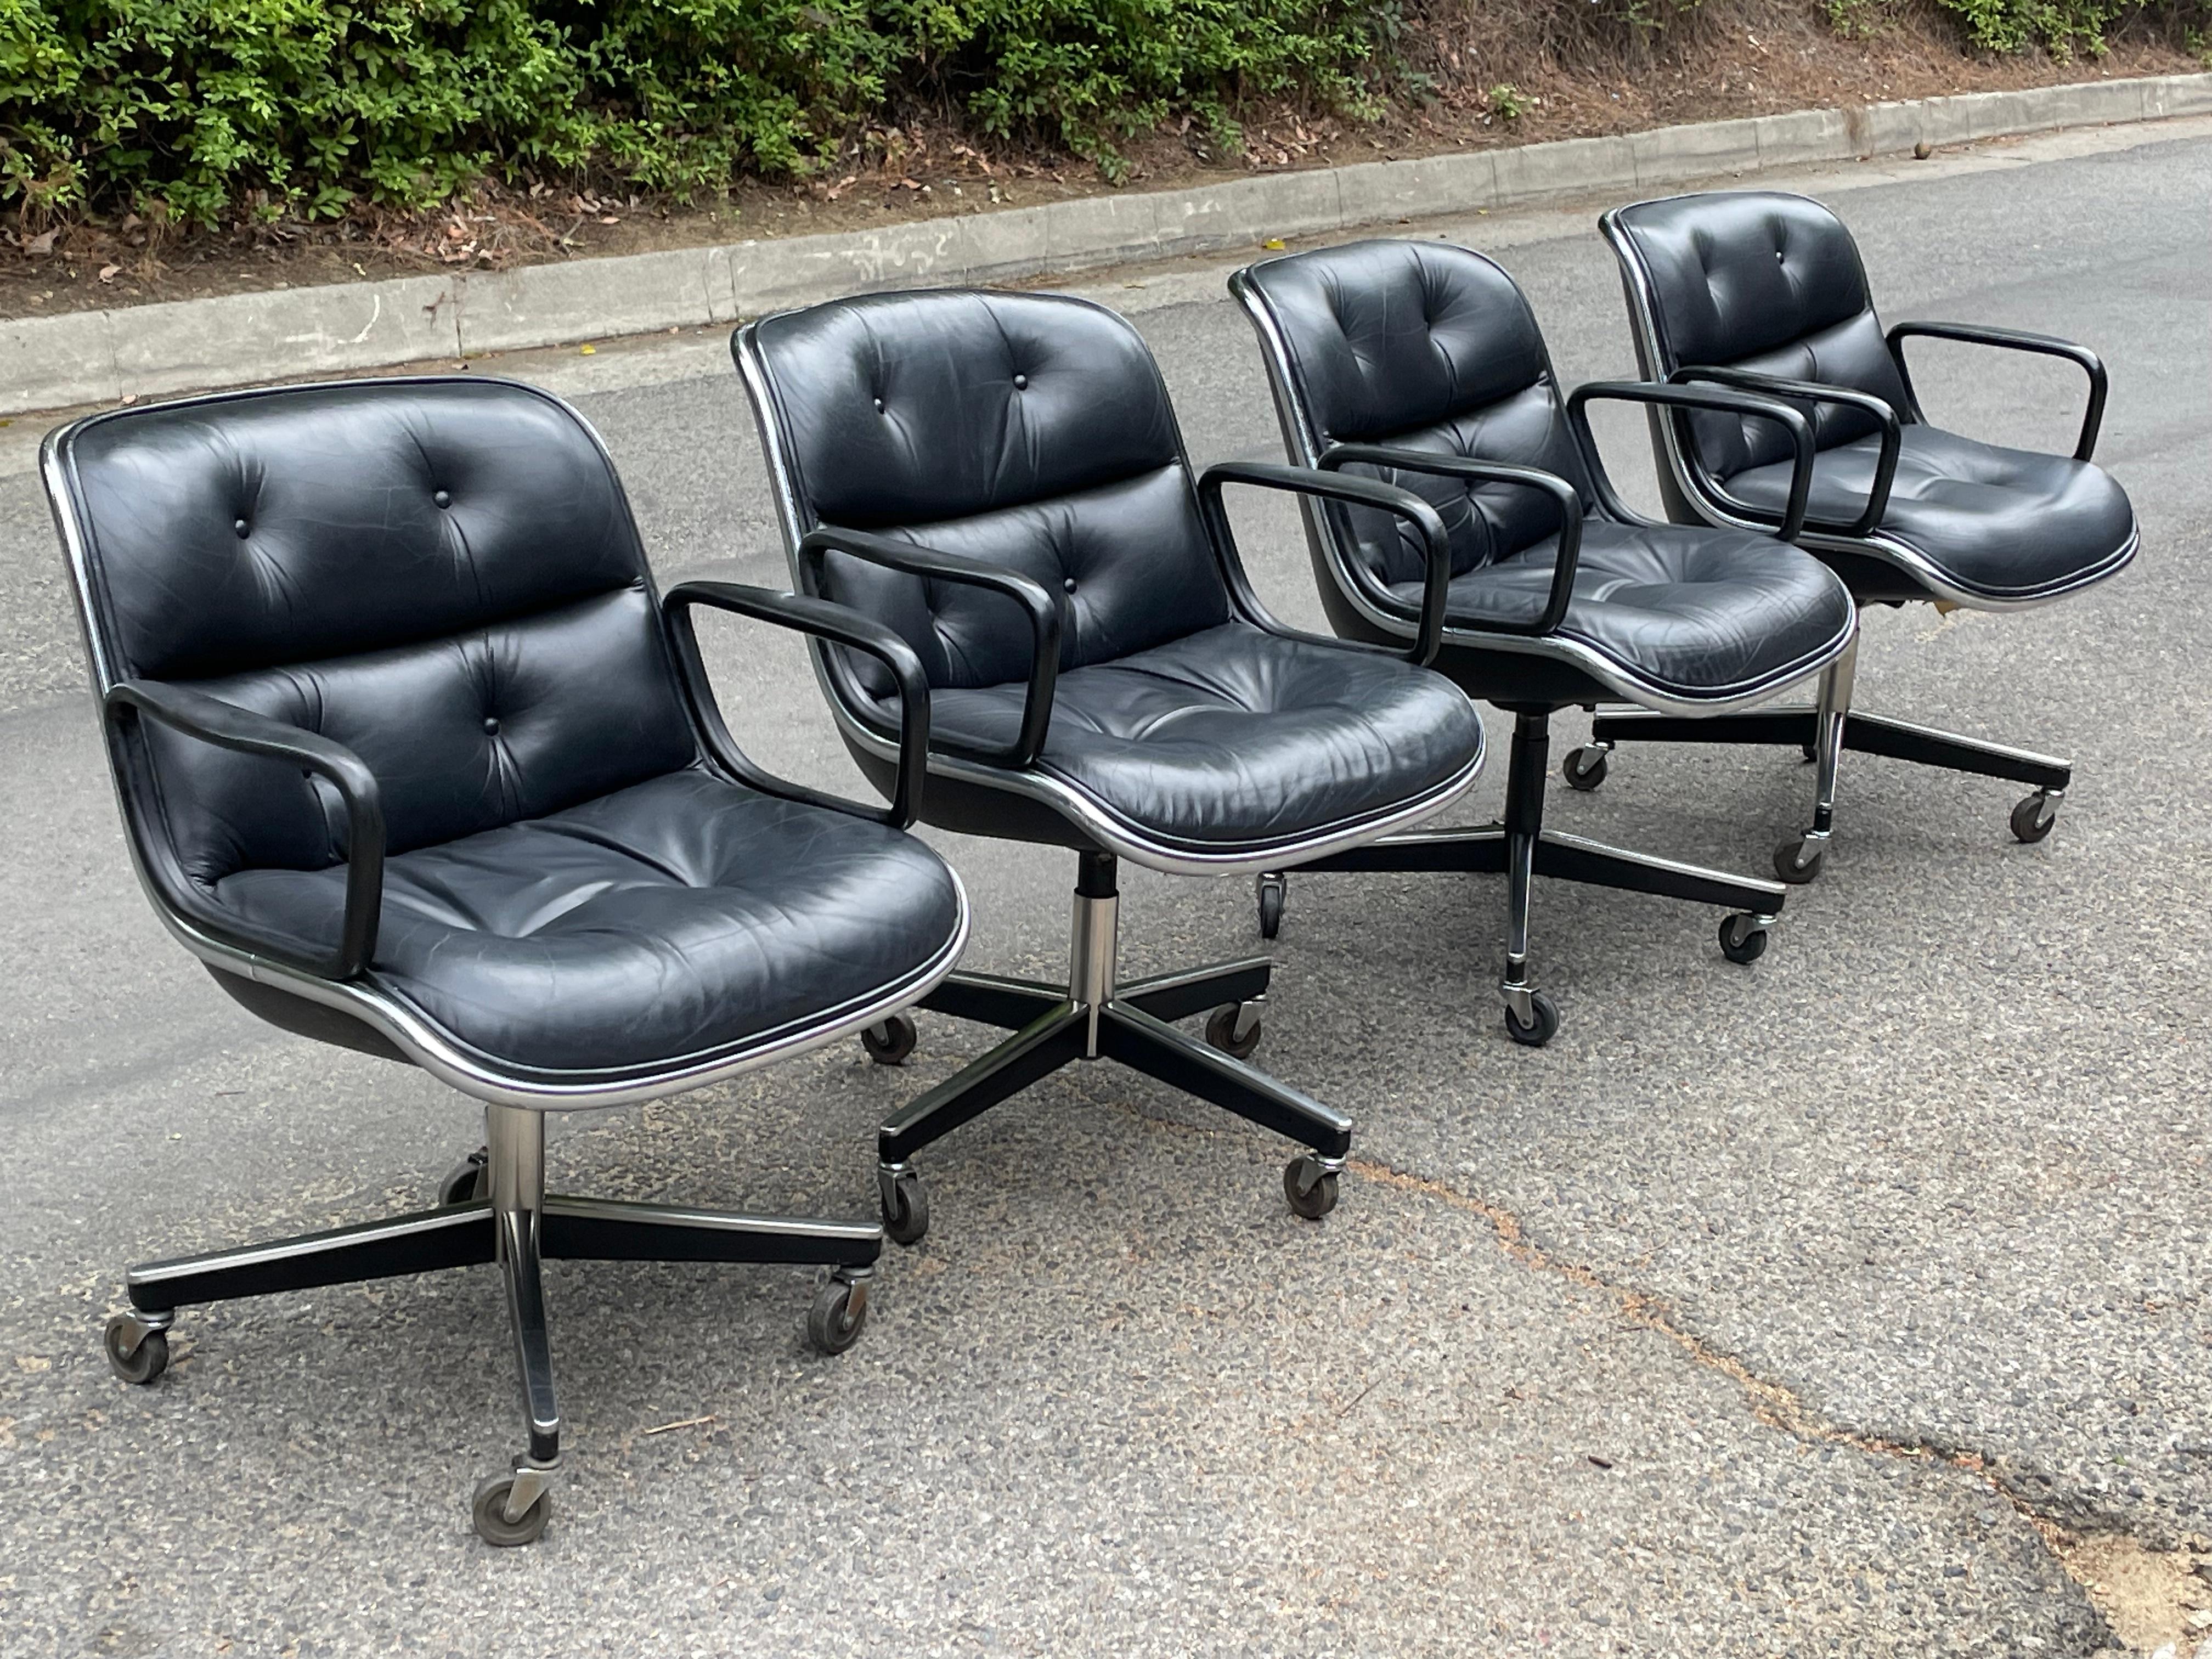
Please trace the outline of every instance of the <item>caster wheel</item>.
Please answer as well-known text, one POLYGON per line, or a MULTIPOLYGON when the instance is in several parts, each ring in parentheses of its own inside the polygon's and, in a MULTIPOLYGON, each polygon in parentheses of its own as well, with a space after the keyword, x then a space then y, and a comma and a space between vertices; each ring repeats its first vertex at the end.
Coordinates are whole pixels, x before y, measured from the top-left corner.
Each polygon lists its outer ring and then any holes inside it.
POLYGON ((877 1025, 864 1028, 860 1034, 861 1044, 872 1060, 881 1066, 901 1066, 917 1047, 918 1031, 911 1018, 902 1014, 894 1016, 877 1025))
POLYGON ((1786 883, 1802 885, 1814 881, 1821 873, 1826 848, 1825 842, 1811 842, 1806 838, 1802 837, 1778 844, 1773 855, 1773 865, 1778 878, 1786 883))
POLYGON ((1323 1168, 1318 1158, 1308 1153, 1291 1159, 1285 1167, 1283 1180, 1285 1194, 1291 1212, 1303 1218, 1317 1221, 1334 1209, 1339 1199, 1339 1178, 1336 1171, 1323 1168))
POLYGON ((481 1147, 459 1163, 441 1179, 437 1190, 437 1201, 441 1206, 448 1206, 471 1202, 486 1197, 488 1189, 488 1149, 481 1147))
POLYGON ((2023 843, 2034 844, 2046 838, 2055 825, 2059 806, 2045 793, 2039 792, 2021 800, 2010 814, 2010 829, 2016 839, 2023 843))
POLYGON ((1608 768, 1608 750, 1596 745, 1583 745, 1568 751, 1562 766, 1562 776, 1571 787, 1580 792, 1594 791, 1605 781, 1608 768))
POLYGON ((1559 1024, 1559 1015, 1555 1004, 1541 990, 1529 993, 1534 1024, 1523 1024, 1510 1003, 1505 1010, 1504 1021, 1508 1034, 1516 1043, 1531 1047, 1543 1047, 1556 1033, 1559 1024))
POLYGON ((1263 873, 1256 878, 1255 886, 1259 929, 1263 939, 1273 939, 1279 934, 1285 903, 1287 884, 1286 878, 1281 875, 1263 873))
POLYGON ((1205 1034, 1207 1043, 1218 1050, 1240 1060, 1249 1058, 1258 1047, 1262 1031, 1262 1021, 1257 1009, 1240 1002, 1217 1009, 1208 1020, 1205 1034), (1249 1013, 1249 1024, 1240 1037, 1237 1029, 1249 1013))
POLYGON ((910 1246, 921 1241, 928 1229, 930 1218, 927 1193, 919 1176, 909 1170, 879 1181, 883 1224, 887 1237, 902 1246, 910 1246))
POLYGON ((476 1533, 487 1544, 500 1547, 513 1547, 533 1544, 543 1535, 550 1516, 552 1500, 550 1490, 542 1492, 518 1520, 507 1520, 505 1508, 514 1481, 512 1473, 487 1477, 476 1489, 471 1505, 471 1517, 476 1533))
POLYGON ((1718 944, 1724 957, 1734 963, 1747 964, 1757 960, 1766 949, 1769 936, 1767 929, 1759 924, 1756 918, 1747 913, 1738 913, 1723 919, 1718 932, 1718 944))
POLYGON ((810 1309, 806 1322, 807 1336, 813 1348, 827 1356, 842 1353, 855 1343, 866 1325, 869 1296, 866 1282, 830 1279, 823 1284, 810 1309))
POLYGON ((1815 744, 1808 743, 1799 745, 1803 763, 1810 764, 1817 762, 1818 753, 1815 744))
POLYGON ((103 1337, 103 1350, 112 1370, 120 1379, 136 1385, 151 1384, 167 1370, 170 1356, 166 1332, 158 1329, 146 1332, 131 1346, 131 1337, 141 1328, 129 1316, 117 1315, 107 1322, 103 1337))

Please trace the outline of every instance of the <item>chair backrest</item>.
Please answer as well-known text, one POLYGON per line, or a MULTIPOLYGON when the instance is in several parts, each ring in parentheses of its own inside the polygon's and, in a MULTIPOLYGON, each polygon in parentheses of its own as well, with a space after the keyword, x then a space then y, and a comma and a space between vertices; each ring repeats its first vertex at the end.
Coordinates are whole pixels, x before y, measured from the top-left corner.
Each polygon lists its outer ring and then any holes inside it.
MULTIPOLYGON (((1310 465, 1334 443, 1379 444, 1545 469, 1568 480, 1590 501, 1586 467, 1565 419, 1561 394, 1540 331, 1525 298, 1504 271, 1484 256, 1449 244, 1392 239, 1355 243, 1266 260, 1238 273, 1231 285, 1259 329, 1293 459, 1310 465)), ((1508 556, 1558 532, 1559 510, 1550 495, 1526 488, 1457 481, 1431 473, 1349 467, 1418 493, 1437 509, 1450 536, 1455 574, 1508 556)), ((1426 556, 1413 528, 1388 514, 1330 504, 1324 514, 1340 550, 1382 582, 1421 580, 1426 556)))
MULTIPOLYGON (((1601 222, 1618 258, 1646 373, 1661 379, 1683 366, 1729 367, 1855 388, 1882 398, 1909 421, 1909 400, 1883 337, 1857 248, 1848 230, 1828 208, 1808 198, 1779 191, 1698 193, 1637 204, 1611 212, 1601 222)), ((1700 413, 1686 419, 1699 464, 1718 478, 1790 457, 1787 435, 1771 422, 1700 413)), ((1816 446, 1826 448, 1877 432, 1875 417, 1860 410, 1825 404, 1814 414, 1816 446)))
MULTIPOLYGON (((692 763, 698 751, 659 623, 644 555, 611 461, 584 421, 558 399, 511 382, 442 379, 328 385, 224 396, 94 416, 51 441, 46 480, 73 562, 99 691, 131 678, 171 682, 334 739, 356 751, 377 777, 392 854, 546 813, 692 763)), ((334 791, 283 762, 223 751, 143 720, 127 738, 110 729, 127 816, 140 847, 204 888, 244 867, 321 869, 343 859, 344 817, 334 791)))
MULTIPOLYGON (((1065 296, 957 290, 904 293, 842 300, 769 318, 742 331, 738 343, 791 542, 821 525, 883 533, 1007 568, 1064 594, 1061 670, 1117 658, 1228 620, 1231 602, 1199 510, 1178 428, 1157 365, 1133 326, 1106 308, 1065 296)), ((933 688, 988 686, 1024 678, 1030 660, 1030 626, 1011 599, 968 586, 907 576, 833 554, 824 562, 825 596, 866 612, 899 632, 918 653, 933 688)), ((890 690, 879 665, 850 653, 835 654, 871 696, 890 690)))

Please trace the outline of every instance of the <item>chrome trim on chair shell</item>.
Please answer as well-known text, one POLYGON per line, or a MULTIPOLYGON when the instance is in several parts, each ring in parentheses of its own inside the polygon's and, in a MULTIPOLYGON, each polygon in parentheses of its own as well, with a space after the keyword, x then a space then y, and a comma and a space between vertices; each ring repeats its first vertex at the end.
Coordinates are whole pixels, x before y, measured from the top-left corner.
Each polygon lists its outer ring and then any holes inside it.
MULTIPOLYGON (((1103 850, 1142 866, 1169 873, 1200 875, 1244 874, 1293 869, 1301 863, 1413 826, 1443 811, 1474 786, 1484 767, 1486 751, 1426 794, 1388 813, 1262 846, 1217 850, 1197 844, 1172 842, 1148 836, 1108 813, 1089 797, 1046 775, 1003 771, 972 763, 956 757, 932 754, 931 771, 1039 800, 1079 826, 1103 850)), ((833 703, 840 729, 872 753, 891 758, 896 750, 833 703)))
MULTIPOLYGON (((1996 611, 2030 609, 2064 598, 2114 574, 2131 562, 2140 545, 2139 523, 2121 546, 2094 568, 2065 581, 2026 593, 2010 595, 1962 586, 1911 545, 1880 532, 1862 538, 1823 534, 1808 527, 1797 544, 1809 550, 1819 548, 1882 558, 1929 591, 1929 597, 1965 608, 1996 611)), ((1600 216, 1599 226, 1628 279, 1632 328, 1646 376, 1663 378, 1662 352, 1656 324, 1656 299, 1639 251, 1620 223, 1618 209, 1600 216)), ((1675 420, 1662 417, 1650 422, 1657 428, 1674 482, 1710 524, 1771 534, 1772 527, 1745 516, 1720 495, 1704 467, 1681 448, 1675 420)))
MULTIPOLYGON (((1841 635, 1790 666, 1742 690, 1713 697, 1682 698, 1646 682, 1601 653, 1571 638, 1486 632, 1445 623, 1443 646, 1565 660, 1628 702, 1662 713, 1693 715, 1737 711, 1770 699, 1819 669, 1856 630, 1856 617, 1841 635)), ((1264 299, 1239 273, 1231 279, 1231 290, 1255 323, 1280 422, 1295 444, 1300 465, 1317 467, 1323 447, 1291 374, 1288 343, 1264 299)), ((1309 500, 1300 503, 1310 543, 1318 550, 1343 599, 1370 625, 1392 635, 1413 639, 1417 624, 1375 606, 1356 580, 1320 505, 1309 500)))
MULTIPOLYGON (((842 1009, 763 1036, 732 1053, 678 1060, 661 1066, 626 1068, 611 1077, 543 1073, 507 1067, 456 1042, 411 1007, 372 982, 327 981, 214 939, 173 912, 145 867, 119 769, 107 766, 133 869, 155 914, 184 947, 209 965, 352 1016, 389 1040, 421 1068, 464 1095, 489 1104, 557 1110, 604 1108, 647 1101, 706 1086, 835 1042, 914 1006, 953 971, 972 929, 972 907, 957 872, 947 866, 957 899, 958 927, 945 945, 910 975, 848 1002, 842 1009)), ((40 447, 40 469, 70 568, 97 699, 103 699, 119 678, 92 623, 95 611, 88 549, 61 453, 68 440, 83 427, 120 411, 110 411, 76 421, 48 434, 40 447)), ((596 429, 563 400, 539 388, 503 380, 553 403, 574 416, 614 473, 614 462, 596 429)), ((225 392, 179 401, 186 404, 228 401, 254 393, 225 392)), ((480 377, 416 376, 415 380, 482 384, 480 377)))
MULTIPOLYGON (((934 751, 928 756, 929 772, 1030 798, 1075 824, 1103 850, 1162 872, 1199 875, 1258 873, 1281 870, 1418 823, 1443 811, 1473 787, 1483 768, 1485 750, 1468 767, 1425 794, 1390 812, 1267 844, 1224 848, 1165 840, 1114 816, 1087 795, 1039 769, 1017 771, 988 766, 934 751)), ((785 448, 770 413, 774 399, 750 325, 737 331, 733 355, 754 411, 794 591, 802 585, 796 550, 805 534, 785 448)), ((896 746, 853 716, 828 671, 825 650, 811 640, 807 647, 823 696, 844 740, 882 758, 896 758, 896 746)))
POLYGON ((826 1017, 764 1038, 735 1054, 702 1057, 607 1080, 498 1070, 495 1061, 456 1044, 411 1008, 373 984, 325 981, 203 935, 162 904, 133 847, 132 861, 143 886, 173 935, 203 962, 353 1017, 389 1039, 421 1068, 461 1093, 489 1104, 557 1110, 603 1108, 647 1101, 718 1083, 757 1067, 811 1051, 911 1007, 953 971, 970 932, 971 909, 957 873, 952 874, 959 900, 960 926, 948 945, 914 975, 826 1017))

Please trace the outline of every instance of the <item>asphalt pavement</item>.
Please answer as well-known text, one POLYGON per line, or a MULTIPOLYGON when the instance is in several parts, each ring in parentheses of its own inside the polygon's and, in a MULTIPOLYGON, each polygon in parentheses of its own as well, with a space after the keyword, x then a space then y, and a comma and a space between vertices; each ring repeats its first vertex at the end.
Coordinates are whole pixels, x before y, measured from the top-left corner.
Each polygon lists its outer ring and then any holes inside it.
MULTIPOLYGON (((2212 137, 2154 127, 1927 164, 1791 174, 1854 228, 1884 311, 2060 332, 2103 353, 2113 386, 2100 455, 2134 495, 2144 531, 2136 567, 2074 602, 2019 615, 1884 611, 1866 620, 1860 704, 2074 757, 2077 780, 2048 842, 2013 843, 2010 786, 1847 756, 1835 850, 1752 968, 1723 961, 1705 910, 1541 883, 1533 963, 1564 1024, 1542 1052, 1510 1044, 1497 1011, 1503 890, 1494 879, 1294 877, 1259 1064, 1357 1115, 1357 1155, 1337 1212, 1316 1225, 1284 1211, 1279 1142, 1103 1064, 1064 1073, 928 1151, 933 1231, 887 1261, 866 1335, 835 1360, 805 1347, 805 1280, 793 1272, 580 1264, 548 1270, 568 1468, 540 1546, 495 1553, 470 1532, 465 1498, 519 1443, 504 1307, 488 1270, 185 1311, 162 1383, 133 1390, 110 1376, 96 1339, 127 1263, 413 1208, 478 1132, 469 1105, 418 1073, 286 1037, 244 1015, 161 933, 127 869, 46 512, 19 429, 0 435, 0 1654, 1998 1655, 2088 1656, 2117 1638, 2048 1538, 2111 1532, 2157 1552, 2212 1528, 2212 1141, 2204 1071, 2212 1016, 2212 781, 2200 759, 2212 553, 2212 137)), ((927 1014, 915 1060, 888 1071, 843 1047, 690 1097, 556 1123, 553 1179, 562 1189, 775 1210, 872 1214, 874 1123, 988 1045, 987 1034, 927 1014)), ((659 568, 785 582, 750 413, 714 336, 495 362, 570 392, 615 453, 659 568)), ((1553 792, 1552 822, 1580 834, 1753 872, 1806 818, 1811 778, 1793 751, 1623 747, 1597 793, 1553 792)), ((1196 460, 1280 454, 1256 349, 1214 262, 1115 274, 1085 289, 1129 309, 1160 356, 1196 460)), ((1528 291, 1565 380, 1633 374, 1617 278, 1589 206, 1405 227, 1492 251, 1528 291)), ((2071 369, 1927 343, 1915 372, 1935 420, 1999 441, 2068 447, 2080 402, 2071 369)), ((1060 972, 1070 860, 933 832, 976 901, 971 968, 1060 972)), ((857 787, 793 645, 733 624, 714 645, 731 723, 767 761, 857 787)), ((1258 949, 1249 884, 1128 873, 1122 914, 1128 972, 1258 949)), ((1258 585, 1287 617, 1319 622, 1302 543, 1280 504, 1243 504, 1238 520, 1258 585)), ((1652 498, 1640 427, 1601 425, 1630 493, 1652 498)), ((1496 763, 1464 816, 1496 810, 1507 726, 1489 714, 1496 763)))

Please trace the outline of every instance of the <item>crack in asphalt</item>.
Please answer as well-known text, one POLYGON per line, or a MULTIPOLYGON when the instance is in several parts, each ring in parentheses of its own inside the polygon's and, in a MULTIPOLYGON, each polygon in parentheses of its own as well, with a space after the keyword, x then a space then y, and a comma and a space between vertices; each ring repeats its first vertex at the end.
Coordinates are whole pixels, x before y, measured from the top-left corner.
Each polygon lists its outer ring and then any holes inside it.
POLYGON ((1814 1412, 1790 1389, 1759 1376, 1739 1358, 1685 1328, 1663 1299, 1612 1281, 1584 1265, 1561 1259, 1530 1238, 1519 1217, 1507 1209, 1438 1181, 1364 1157, 1347 1159, 1346 1169, 1378 1185, 1418 1193, 1480 1218, 1491 1226, 1503 1251, 1528 1269, 1561 1277, 1611 1299, 1628 1321, 1668 1339, 1697 1364, 1727 1377, 1746 1398, 1757 1421, 1806 1443, 1847 1446, 1872 1455, 1954 1468, 1978 1479, 2027 1522, 2067 1577, 2079 1587, 2103 1621, 2109 1647, 2118 1649, 2124 1633, 2136 1637, 2128 1645, 2137 1651, 2186 1654, 2191 1583, 2212 1580, 2212 1538, 2185 1540, 2171 1551, 2156 1551, 2118 1528, 2092 1531, 2068 1528, 2005 1481, 1984 1455, 1970 1449, 1905 1442, 1849 1429, 1814 1412), (2130 1577, 2166 1580, 2147 1598, 2153 1606, 2122 1605, 2107 1582, 2116 1547, 2125 1557, 2130 1577))
MULTIPOLYGON (((1348 1157, 1345 1170, 1374 1183, 1432 1199, 1486 1222, 1504 1254, 1530 1270, 1558 1276, 1610 1299, 1630 1322, 1668 1339, 1697 1365, 1728 1378, 1747 1401, 1755 1420, 1806 1444, 1846 1446, 1876 1456, 1954 1468, 1977 1480, 2028 1523, 2067 1579, 2079 1589, 2105 1628, 2103 1654, 2144 1653, 2159 1659, 2212 1659, 2212 1627, 2194 1632, 2186 1621, 2191 1612, 2212 1601, 2212 1536, 2191 1535, 2168 1550, 2156 1550, 2122 1528, 2070 1528, 2006 1482, 1984 1455, 1968 1448, 1902 1441, 1850 1429, 1819 1415, 1787 1387, 1759 1376, 1741 1360, 1684 1328, 1662 1297, 1610 1280, 1585 1265, 1562 1259, 1531 1239, 1517 1214, 1449 1184, 1370 1158, 1348 1157), (2122 1576, 2128 1581, 2118 1592, 2107 1578, 2122 1576), (2201 1633, 2204 1642, 2192 1654, 2191 1645, 2201 1633)), ((1152 1129, 1202 1137, 1215 1132, 1139 1109, 1123 1098, 1085 1086, 1079 1073, 1061 1073, 1061 1083, 1097 1107, 1134 1118, 1152 1129)), ((957 1058, 949 1076, 969 1061, 957 1058)))

